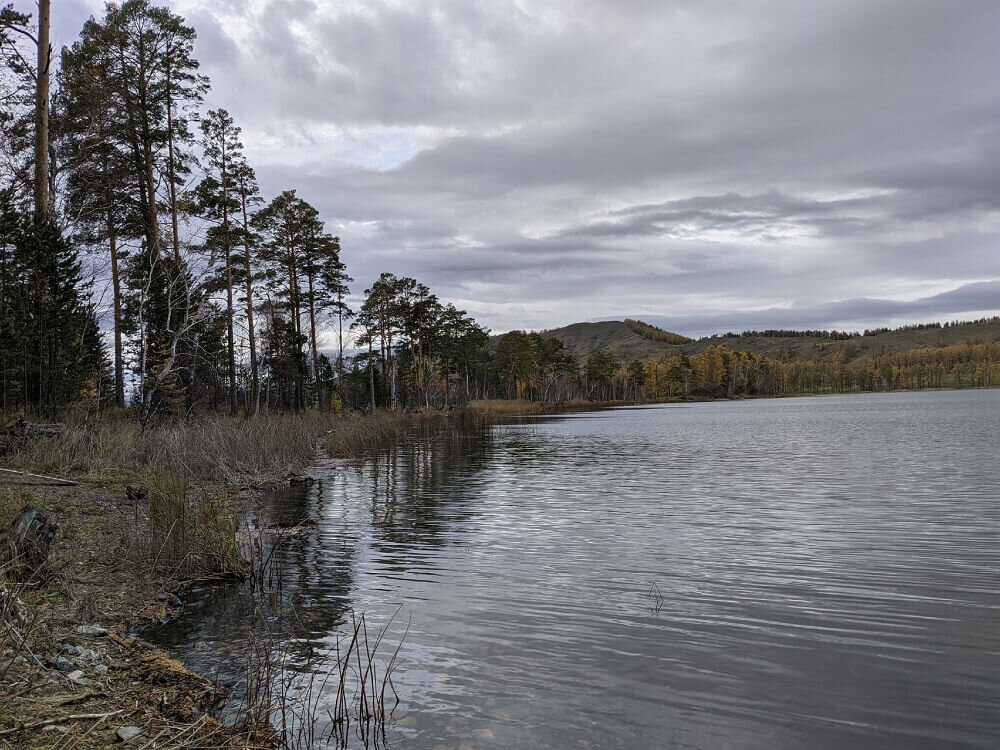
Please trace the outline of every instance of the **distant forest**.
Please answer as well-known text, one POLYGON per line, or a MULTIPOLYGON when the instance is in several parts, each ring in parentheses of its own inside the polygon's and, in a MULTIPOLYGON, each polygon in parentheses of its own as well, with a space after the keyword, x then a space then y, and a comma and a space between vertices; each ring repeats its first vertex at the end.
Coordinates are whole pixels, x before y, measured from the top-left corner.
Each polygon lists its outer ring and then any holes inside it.
POLYGON ((736 351, 714 344, 698 355, 672 351, 655 360, 621 362, 606 350, 595 351, 580 364, 558 339, 522 332, 512 332, 500 337, 491 361, 493 381, 486 395, 546 401, 586 398, 606 400, 670 399, 699 397, 718 398, 900 390, 904 389, 989 387, 1000 384, 1000 343, 967 344, 896 352, 885 351, 848 365, 848 349, 840 348, 832 358, 800 360, 788 358, 776 359, 753 353, 736 351))
MULTIPOLYGON (((895 328, 883 327, 852 332, 832 330, 800 330, 788 329, 748 330, 740 332, 730 332, 701 338, 705 340, 720 338, 813 338, 842 341, 860 337, 871 337, 893 332, 916 331, 954 327, 991 324, 1000 322, 1000 315, 989 318, 985 318, 967 321, 939 322, 912 324, 900 326, 895 328)), ((665 332, 672 336, 679 336, 665 332)))
MULTIPOLYGON (((94 410, 129 408, 142 424, 214 411, 251 415, 311 409, 442 408, 493 398, 551 401, 745 396, 937 387, 996 386, 1000 353, 996 344, 972 344, 898 353, 882 352, 848 365, 846 354, 806 361, 739 352, 714 344, 699 354, 668 353, 659 359, 619 361, 610 351, 592 351, 581 362, 560 340, 518 330, 491 340, 488 330, 415 279, 385 272, 359 295, 341 255, 343 238, 331 234, 316 208, 292 188, 265 196, 242 146, 240 126, 226 110, 202 107, 211 85, 193 54, 196 31, 170 9, 141 0, 111 3, 85 23, 74 43, 56 52, 49 47, 49 0, 40 0, 38 20, 0 5, 0 398, 0 411, 54 414, 71 405, 94 410)), ((852 345, 857 333, 774 330, 724 334, 719 342, 738 337, 811 337, 852 345)), ((680 346, 693 340, 637 320, 626 320, 627 328, 647 340, 680 346)))

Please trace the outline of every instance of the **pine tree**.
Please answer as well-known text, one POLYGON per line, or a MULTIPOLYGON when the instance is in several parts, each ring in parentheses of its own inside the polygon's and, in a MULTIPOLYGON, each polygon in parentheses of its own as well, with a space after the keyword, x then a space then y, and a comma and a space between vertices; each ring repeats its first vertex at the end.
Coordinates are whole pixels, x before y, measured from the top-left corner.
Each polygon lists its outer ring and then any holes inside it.
POLYGON ((0 200, 0 362, 3 373, 3 407, 25 409, 48 415, 77 400, 90 390, 99 392, 103 358, 95 314, 86 301, 76 250, 62 235, 53 219, 41 214, 27 216, 19 214, 12 207, 9 190, 0 200))
POLYGON ((237 414, 237 394, 234 328, 234 297, 233 248, 237 244, 239 231, 235 218, 241 206, 237 184, 233 183, 236 165, 242 163, 242 144, 239 139, 240 131, 227 111, 220 109, 209 111, 201 123, 203 150, 208 173, 196 190, 198 211, 216 224, 209 230, 206 245, 211 249, 213 259, 217 253, 222 255, 223 267, 222 283, 226 293, 227 351, 230 414, 237 414))
POLYGON ((76 239, 89 246, 106 250, 109 261, 112 300, 114 348, 114 400, 119 407, 125 406, 123 341, 125 296, 127 292, 123 263, 128 261, 128 243, 143 236, 143 212, 136 199, 136 185, 130 151, 122 138, 117 100, 107 84, 114 62, 107 50, 78 44, 63 51, 57 104, 56 136, 59 156, 66 170, 65 209, 75 219, 76 239))
MULTIPOLYGON (((305 345, 309 340, 302 327, 302 312, 310 313, 311 331, 315 331, 315 307, 309 287, 310 279, 315 280, 319 271, 314 261, 318 253, 318 240, 322 235, 322 226, 316 209, 298 197, 294 191, 284 191, 254 216, 252 223, 261 236, 260 257, 264 263, 263 275, 272 298, 270 305, 273 312, 275 304, 280 304, 287 315, 286 324, 295 335, 282 337, 290 347, 296 340, 305 345)), ((305 379, 301 378, 296 389, 296 409, 304 409, 306 401, 305 379)), ((281 350, 298 362, 300 353, 286 347, 276 349, 272 345, 269 357, 273 367, 275 353, 281 350)), ((285 373, 298 372, 296 365, 281 368, 285 373)), ((277 327, 272 312, 272 338, 277 327)))
POLYGON ((251 252, 257 239, 251 227, 249 216, 251 207, 262 202, 254 171, 245 161, 239 161, 234 166, 233 179, 239 199, 240 209, 240 231, 239 236, 243 249, 243 254, 234 261, 244 283, 244 302, 247 321, 247 333, 250 355, 251 379, 251 392, 248 407, 256 416, 260 409, 260 381, 254 303, 254 285, 257 275, 251 252))

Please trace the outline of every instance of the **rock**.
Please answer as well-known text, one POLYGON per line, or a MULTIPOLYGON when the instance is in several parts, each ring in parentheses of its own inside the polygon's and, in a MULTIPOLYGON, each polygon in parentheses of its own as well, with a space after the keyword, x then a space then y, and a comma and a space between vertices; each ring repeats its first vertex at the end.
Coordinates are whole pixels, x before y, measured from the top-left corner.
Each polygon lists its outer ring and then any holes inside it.
POLYGON ((294 476, 289 479, 289 483, 292 485, 311 485, 316 480, 312 477, 308 476, 294 476))
POLYGON ((161 593, 156 596, 157 601, 159 601, 164 602, 168 600, 168 595, 164 593, 161 593))
POLYGON ((107 674, 109 667, 103 664, 99 664, 92 667, 95 674, 103 676, 103 675, 107 674))
POLYGON ((82 670, 77 669, 69 673, 67 676, 71 681, 78 682, 85 680, 86 678, 82 670))
POLYGON ((76 632, 81 635, 96 637, 102 637, 107 636, 108 632, 106 628, 96 624, 85 624, 77 627, 76 632))
POLYGON ((103 652, 77 645, 63 644, 61 650, 70 656, 79 658, 78 660, 86 662, 100 660, 103 656, 103 652))
POLYGON ((77 647, 78 651, 76 655, 81 662, 91 662, 100 660, 104 654, 95 650, 80 647, 77 647))
POLYGON ((72 661, 62 656, 57 656, 53 665, 57 671, 68 673, 74 671, 75 667, 72 661))
POLYGON ((147 736, 147 732, 142 728, 135 726, 125 726, 116 730, 116 736, 120 742, 127 744, 147 736))
POLYGON ((8 565, 8 575, 19 581, 27 581, 37 574, 47 561, 51 543, 59 526, 50 518, 49 513, 40 507, 29 504, 23 508, 20 514, 0 537, 0 555, 4 564, 8 565))
POLYGON ((132 485, 128 485, 126 488, 126 499, 134 504, 144 501, 148 499, 148 489, 141 487, 132 485))
POLYGON ((61 734, 65 734, 69 732, 69 727, 64 725, 54 724, 49 724, 45 726, 40 730, 44 733, 57 732, 61 734))

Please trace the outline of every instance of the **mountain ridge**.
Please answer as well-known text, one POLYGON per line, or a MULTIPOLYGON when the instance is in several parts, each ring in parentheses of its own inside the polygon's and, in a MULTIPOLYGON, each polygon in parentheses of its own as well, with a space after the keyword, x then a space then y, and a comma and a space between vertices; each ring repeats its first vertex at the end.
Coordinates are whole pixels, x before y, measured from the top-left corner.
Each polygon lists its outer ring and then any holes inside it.
POLYGON ((644 337, 628 326, 624 320, 581 322, 538 332, 541 336, 558 339, 582 361, 595 351, 608 351, 621 361, 658 359, 667 354, 678 352, 688 355, 700 353, 714 344, 738 351, 752 352, 776 359, 808 360, 813 359, 825 360, 842 352, 847 363, 859 361, 884 351, 898 352, 978 342, 992 343, 1000 341, 1000 317, 945 325, 933 323, 865 333, 822 332, 826 335, 767 335, 721 334, 696 340, 683 344, 673 344, 644 337))

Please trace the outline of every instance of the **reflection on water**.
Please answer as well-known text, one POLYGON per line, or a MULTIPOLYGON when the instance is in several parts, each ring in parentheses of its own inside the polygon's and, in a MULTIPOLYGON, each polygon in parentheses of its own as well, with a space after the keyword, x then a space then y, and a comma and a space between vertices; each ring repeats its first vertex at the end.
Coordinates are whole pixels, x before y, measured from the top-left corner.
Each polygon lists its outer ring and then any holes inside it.
POLYGON ((284 539, 275 554, 283 576, 280 607, 237 589, 199 598, 199 608, 156 635, 178 656, 228 683, 238 682, 248 622, 257 608, 289 647, 291 666, 328 651, 348 628, 351 610, 365 611, 373 624, 385 623, 401 607, 390 641, 410 623, 394 681, 401 700, 387 738, 391 748, 480 747, 992 748, 1000 745, 1000 478, 995 462, 1000 438, 1000 390, 720 403, 610 411, 531 420, 467 433, 453 431, 406 444, 368 461, 317 467, 317 484, 269 496, 261 518, 317 521, 317 527, 284 539))

